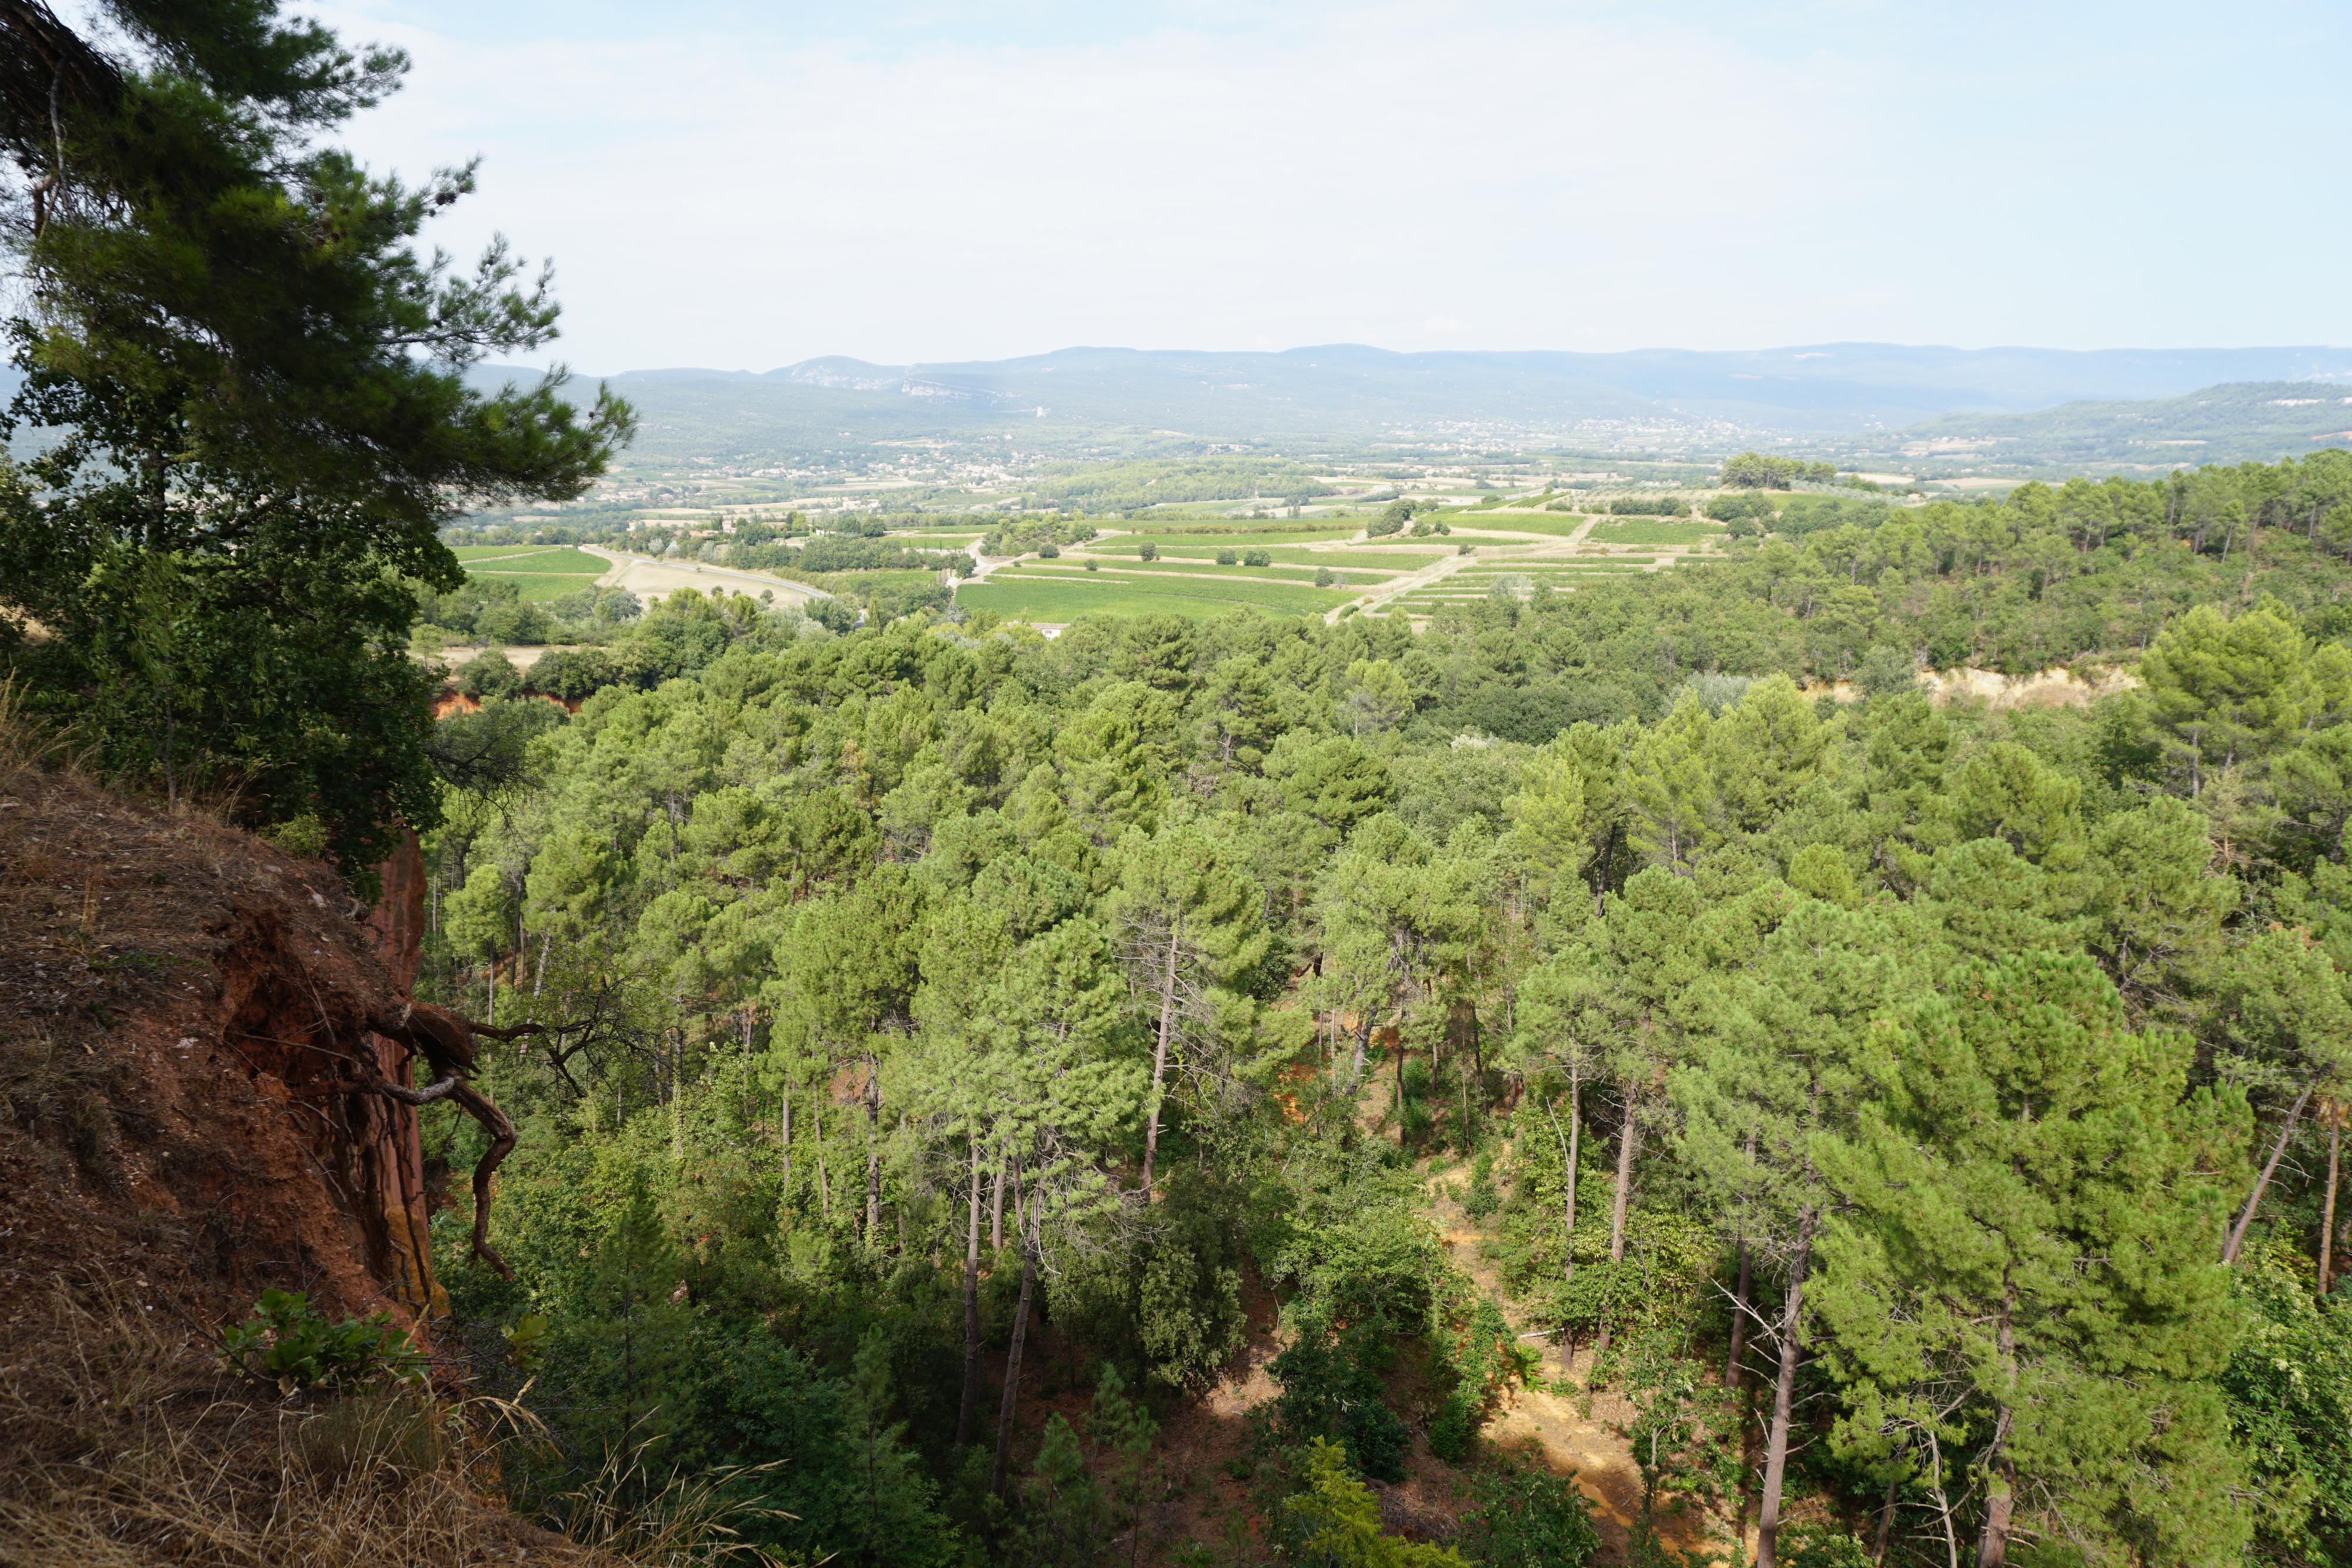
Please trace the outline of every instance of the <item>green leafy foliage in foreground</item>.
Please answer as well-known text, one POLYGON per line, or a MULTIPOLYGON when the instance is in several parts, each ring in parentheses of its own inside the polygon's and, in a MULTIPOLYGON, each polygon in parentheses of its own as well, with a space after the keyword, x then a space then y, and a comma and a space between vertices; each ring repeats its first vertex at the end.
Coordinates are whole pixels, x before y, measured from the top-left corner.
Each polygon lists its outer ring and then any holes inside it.
POLYGON ((424 1358, 383 1312, 334 1322, 311 1305, 305 1293, 265 1290, 247 1322, 224 1330, 219 1356, 231 1368, 289 1392, 318 1387, 340 1388, 378 1382, 422 1384, 424 1358))
MULTIPOLYGON (((509 1469, 518 1498, 550 1509, 621 1444, 692 1473, 756 1466, 769 1545, 851 1562, 1103 1562, 1174 1553, 1158 1504, 1199 1485, 1158 1440, 1254 1342, 1276 1391, 1227 1433, 1259 1521, 1221 1550, 1405 1561, 1354 1487, 1457 1468, 1465 1558, 1578 1562, 1592 1551, 1582 1511, 1482 1436, 1531 1366, 1520 1334, 1559 1330, 1591 1352, 1643 1486, 1629 1552, 1659 1562, 1706 1505, 1744 1499, 1780 1561, 1941 1563, 1991 1538, 2020 1561, 2327 1563, 2343 1551, 2347 1312, 2317 1279, 2328 1119, 2344 1089, 2352 945, 2352 659, 2321 602, 2190 608, 2157 628, 2129 685, 2086 707, 1935 709, 1897 659, 1839 706, 1772 672, 1662 679, 1646 663, 1570 671, 1559 608, 1483 600, 1416 634, 1393 622, 1081 617, 1058 638, 922 613, 842 632, 750 602, 679 597, 606 649, 667 649, 665 674, 604 685, 578 712, 500 701, 448 724, 426 988, 478 1016, 562 1027, 487 1057, 484 1082, 520 1127, 492 1223, 513 1282, 464 1266, 462 1215, 439 1219, 447 1277, 487 1386, 530 1391, 556 1448, 509 1469), (1427 1212, 1427 1180, 1461 1159, 1511 1297, 1489 1299, 1456 1271, 1427 1212)), ((2308 540, 2264 532, 2273 585, 2308 591, 2308 540)), ((428 1113, 434 1157, 462 1168, 478 1153, 470 1124, 428 1113)), ((2147 581, 2198 577, 2203 557, 2151 549, 2147 581)), ((1761 552, 1720 572, 1719 591, 1764 581, 1761 552)), ((1788 555, 1777 624, 1803 628, 1788 555)))

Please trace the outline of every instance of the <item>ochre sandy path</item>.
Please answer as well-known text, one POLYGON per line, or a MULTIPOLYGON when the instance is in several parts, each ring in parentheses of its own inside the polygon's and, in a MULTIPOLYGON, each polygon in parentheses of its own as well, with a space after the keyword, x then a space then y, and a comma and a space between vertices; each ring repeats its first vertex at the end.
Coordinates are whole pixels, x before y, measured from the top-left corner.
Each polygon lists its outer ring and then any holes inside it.
MULTIPOLYGON (((1511 1387, 1484 1430, 1485 1439, 1499 1448, 1528 1454, 1556 1474, 1571 1475, 1591 1502, 1602 1540, 1601 1563, 1624 1562, 1629 1533, 1639 1513, 1643 1481, 1622 1432, 1636 1415, 1629 1401, 1605 1390, 1586 1394, 1553 1392, 1566 1382, 1581 1390, 1592 1375, 1594 1355, 1585 1348, 1570 1362, 1549 1337, 1520 1340, 1538 1352, 1540 1363, 1527 1385, 1511 1387)), ((1479 1255, 1485 1237, 1470 1222, 1454 1196, 1454 1186, 1468 1179, 1458 1172, 1453 1179, 1441 1178, 1432 1186, 1443 1194, 1430 1207, 1454 1260, 1480 1289, 1494 1293, 1517 1330, 1528 1333, 1539 1328, 1504 1290, 1496 1266, 1479 1255)), ((1743 1532, 1734 1552, 1735 1518, 1727 1508, 1702 1509, 1695 1501, 1675 1513, 1661 1509, 1659 1535, 1675 1549, 1745 1563, 1748 1545, 1743 1532)))

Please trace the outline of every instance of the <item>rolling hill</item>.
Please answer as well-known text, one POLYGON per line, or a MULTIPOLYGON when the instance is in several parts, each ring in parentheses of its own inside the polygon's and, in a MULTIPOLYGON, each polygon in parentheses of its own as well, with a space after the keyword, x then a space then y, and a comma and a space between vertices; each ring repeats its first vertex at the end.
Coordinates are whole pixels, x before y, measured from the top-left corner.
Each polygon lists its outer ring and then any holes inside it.
POLYGON ((2183 396, 2145 400, 2078 400, 2039 412, 2002 414, 1952 414, 1924 422, 1903 434, 1937 451, 1987 464, 2076 465, 2086 464, 2264 461, 2352 444, 2352 397, 2341 383, 2304 381, 2266 381, 2215 384, 2183 396))
MULTIPOLYGON (((1559 351, 1399 353, 1349 344, 1269 352, 1201 352, 1082 348, 1006 361, 887 366, 841 357, 818 358, 761 373, 685 368, 630 371, 608 378, 638 406, 646 423, 634 462, 720 461, 927 435, 1014 434, 1036 442, 1102 428, 1173 432, 1210 441, 1445 439, 1477 431, 1621 444, 1653 437, 1736 439, 1745 431, 1844 434, 1887 432, 1949 415, 2017 413, 2079 400, 2173 398, 2214 382, 2352 379, 2352 350, 2319 347, 2087 351, 1829 344, 1752 351, 1645 350, 1610 354, 1559 351)), ((486 378, 525 373, 485 366, 486 378)))

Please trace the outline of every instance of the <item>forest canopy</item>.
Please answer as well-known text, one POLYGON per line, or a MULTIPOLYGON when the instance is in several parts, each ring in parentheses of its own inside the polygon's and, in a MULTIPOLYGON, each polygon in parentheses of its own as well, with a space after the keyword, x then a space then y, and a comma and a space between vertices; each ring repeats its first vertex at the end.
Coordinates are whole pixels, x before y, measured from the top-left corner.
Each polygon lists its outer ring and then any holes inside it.
MULTIPOLYGON (((1448 1466, 1486 1490, 1541 1482, 1479 1435, 1529 1366, 1516 1335, 1557 1335, 1654 1437, 1633 1549, 1655 1550, 1674 1501, 1744 1512, 1780 1562, 1844 1531, 1854 1553, 1929 1563, 1994 1543, 2020 1562, 2331 1562, 2346 1548, 2352 1329, 2327 1177, 2348 1066, 2352 665, 2325 581, 2326 520, 2277 507, 2230 555, 2301 598, 2182 605, 2221 551, 2190 482, 1899 515, 1883 523, 2028 625, 2065 582, 2130 573, 2147 646, 2110 696, 2054 710, 1931 706, 1905 655, 1840 702, 1800 687, 1819 601, 1858 581, 1823 570, 1823 533, 1675 580, 1539 602, 1485 601, 1416 635, 1396 621, 1087 619, 1055 638, 925 612, 842 634, 751 602, 676 595, 644 625, 702 626, 693 668, 607 689, 533 735, 517 783, 458 795, 428 846, 436 888, 431 985, 477 1015, 568 1026, 556 1048, 499 1054, 487 1080, 525 1130, 492 1225, 513 1282, 462 1266, 463 1216, 446 1216, 454 1297, 473 1322, 545 1318, 535 1385, 583 1455, 642 1421, 690 1466, 778 1459, 779 1547, 880 1563, 908 1539, 937 1560, 1097 1561, 1124 1530, 1173 1552, 1181 1478, 1139 1430, 1181 1422, 1254 1334, 1280 1348, 1255 1443, 1274 1541, 1346 1531, 1354 1485, 1448 1466), (2097 505, 2108 524, 2082 574, 2014 592, 2035 529, 2097 505), (1492 1255, 1485 1287, 1439 1242, 1425 1181, 1444 1173, 1492 1255), (1707 612, 1771 633, 1746 664, 1668 649, 1707 612), (1099 1393, 1092 1426, 1023 1414, 1034 1378, 1099 1393), (1533 693, 1520 739, 1470 722, 1478 703, 1533 693), (884 1452, 888 1493, 843 1490, 884 1452), (835 1401, 842 1428, 779 1415, 835 1401)), ((1491 1552, 1523 1512, 1466 1510, 1459 1550, 1491 1552)), ((1886 581, 1861 626, 1898 632, 1907 589, 1886 581)), ((453 1124, 435 1145, 462 1167, 472 1134, 453 1124)))

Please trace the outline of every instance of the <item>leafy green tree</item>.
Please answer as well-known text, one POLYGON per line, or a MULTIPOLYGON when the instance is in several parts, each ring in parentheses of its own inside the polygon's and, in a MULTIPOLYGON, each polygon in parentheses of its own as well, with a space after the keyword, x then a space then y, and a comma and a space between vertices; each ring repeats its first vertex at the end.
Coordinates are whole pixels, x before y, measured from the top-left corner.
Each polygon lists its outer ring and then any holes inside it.
POLYGON ((2220 1025, 2225 1044, 2218 1064, 2226 1079, 2274 1106, 2285 1103, 2277 1132, 2222 1246, 2222 1261, 2234 1262, 2305 1110, 2321 1089, 2337 1090, 2352 1076, 2352 1005, 2347 1005, 2346 977, 2303 932, 2274 930, 2255 936, 2229 956, 2219 979, 2220 1025))
POLYGON ((1345 834, 1368 817, 1385 809, 1395 796, 1391 772, 1381 759, 1350 737, 1328 737, 1315 741, 1296 729, 1282 734, 1268 755, 1265 769, 1266 777, 1276 781, 1294 809, 1338 834, 1345 834))
POLYGON ((1513 1466, 1487 1469, 1473 1479, 1478 1507, 1465 1519, 1469 1528, 1466 1548, 1474 1562, 1497 1568, 1582 1568, 1599 1553, 1601 1540, 1591 1518, 1591 1504, 1578 1488, 1573 1472, 1562 1478, 1539 1469, 1513 1466))
POLYGON ((1390 660, 1354 660, 1348 668, 1342 715, 1357 737, 1391 728, 1412 714, 1413 703, 1412 690, 1390 660))
POLYGON ((2221 1381, 2233 1427, 2251 1467, 2259 1552, 2263 1560, 2318 1563, 2339 1560, 2352 1538, 2352 1315, 2339 1295, 2315 1301, 2306 1263, 2287 1245, 2275 1242, 2251 1245, 2236 1270, 2235 1293, 2244 1319, 2243 1334, 2221 1381))

